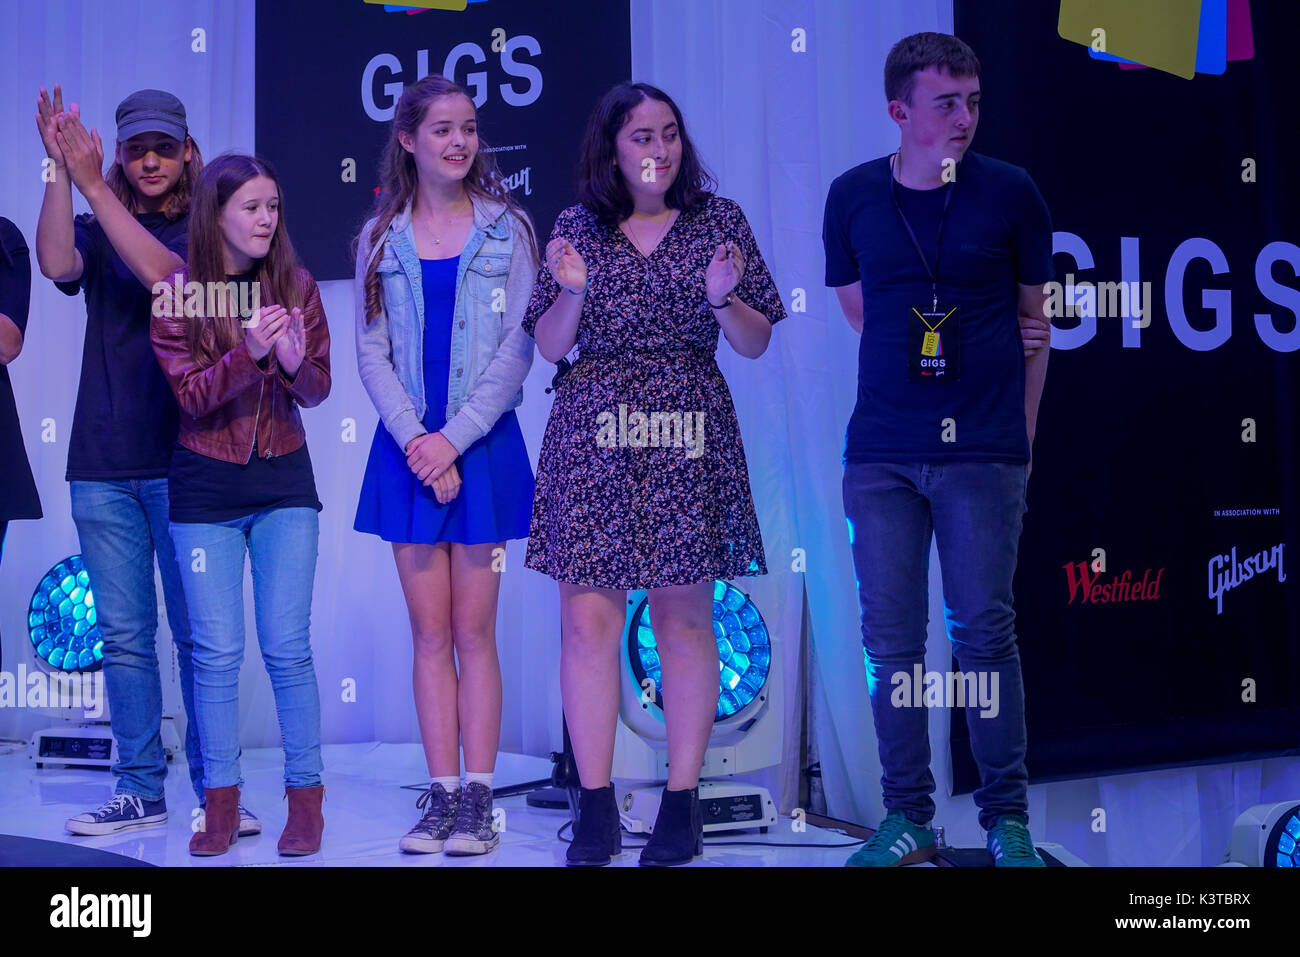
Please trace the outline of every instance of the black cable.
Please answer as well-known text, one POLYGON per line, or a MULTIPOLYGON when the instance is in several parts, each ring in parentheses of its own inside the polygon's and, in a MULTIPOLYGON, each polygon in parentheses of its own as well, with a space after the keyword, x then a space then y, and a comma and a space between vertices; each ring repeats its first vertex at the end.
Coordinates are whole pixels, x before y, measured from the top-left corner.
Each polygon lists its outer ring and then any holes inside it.
POLYGON ((551 386, 543 391, 548 394, 558 390, 563 380, 573 365, 565 358, 561 358, 556 364, 556 372, 552 379, 551 386))
MULTIPOLYGON (((552 786, 551 778, 546 778, 493 789, 493 799, 516 796, 552 786)), ((422 793, 428 790, 429 784, 410 784, 398 786, 402 789, 416 791, 422 793)))
MULTIPOLYGON (((825 848, 829 849, 853 847, 865 844, 867 840, 859 840, 846 843, 832 844, 751 841, 710 841, 706 839, 704 843, 706 848, 711 847, 746 846, 762 847, 825 848)), ((572 839, 563 837, 563 832, 575 822, 571 819, 562 824, 556 833, 556 838, 563 843, 572 844, 572 839)), ((645 843, 629 845, 633 847, 644 847, 645 843)), ((631 832, 623 831, 624 837, 630 836, 631 832)))

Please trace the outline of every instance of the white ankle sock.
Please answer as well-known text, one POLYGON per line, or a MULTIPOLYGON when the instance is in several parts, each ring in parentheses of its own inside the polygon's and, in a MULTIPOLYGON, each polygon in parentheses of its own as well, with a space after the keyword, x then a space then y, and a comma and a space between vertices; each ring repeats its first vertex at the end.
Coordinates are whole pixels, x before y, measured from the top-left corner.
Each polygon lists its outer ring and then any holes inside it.
POLYGON ((465 780, 466 784, 471 783, 478 783, 482 784, 491 790, 493 785, 493 772, 470 772, 466 771, 465 780))
POLYGON ((460 780, 458 776, 449 776, 447 777, 436 777, 432 778, 432 783, 437 784, 441 784, 448 793, 454 793, 460 788, 460 780))

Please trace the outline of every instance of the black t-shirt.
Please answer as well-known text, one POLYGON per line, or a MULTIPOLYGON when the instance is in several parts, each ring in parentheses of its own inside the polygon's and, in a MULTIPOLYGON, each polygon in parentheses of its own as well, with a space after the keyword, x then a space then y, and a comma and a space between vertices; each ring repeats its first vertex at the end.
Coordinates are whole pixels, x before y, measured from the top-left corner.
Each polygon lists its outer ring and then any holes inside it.
MULTIPOLYGON (((307 507, 322 511, 314 482, 314 473, 306 443, 293 452, 268 459, 259 452, 254 441, 250 458, 246 464, 231 463, 197 453, 177 443, 172 454, 169 477, 169 518, 176 523, 218 523, 236 520, 260 511, 279 508, 307 507)), ((227 281, 241 283, 256 280, 255 270, 245 274, 227 276, 227 281)), ((273 351, 265 361, 276 362, 273 351)))
MULTIPOLYGON (((42 517, 41 506, 23 442, 19 420, 7 366, 0 364, 0 523, 15 519, 38 519, 42 517)), ((31 276, 30 253, 18 228, 7 219, 0 218, 0 312, 13 321, 21 335, 25 333, 29 312, 31 276)))
POLYGON ((855 167, 834 180, 827 199, 823 233, 828 287, 862 282, 864 322, 860 345, 857 401, 846 434, 844 462, 923 462, 998 461, 1024 463, 1030 458, 1025 417, 1025 362, 1019 328, 1017 284, 1038 285, 1054 277, 1049 210, 1024 169, 969 151, 957 167, 955 182, 932 190, 913 190, 896 183, 897 209, 891 194, 888 156, 855 167), (932 304, 931 280, 900 217, 900 207, 933 271, 945 195, 952 191, 943 232, 937 291, 942 313, 956 305, 960 321, 960 376, 954 381, 914 381, 909 372, 909 326, 913 307, 928 312, 932 304))
MULTIPOLYGON (((152 350, 149 327, 153 294, 136 278, 113 248, 103 230, 89 213, 75 218, 75 243, 85 265, 80 279, 55 285, 68 296, 85 290, 87 318, 79 386, 69 447, 66 480, 100 481, 165 477, 178 429, 178 406, 152 350)), ((137 214, 136 219, 169 249, 186 259, 188 216, 172 222, 161 213, 137 214)))

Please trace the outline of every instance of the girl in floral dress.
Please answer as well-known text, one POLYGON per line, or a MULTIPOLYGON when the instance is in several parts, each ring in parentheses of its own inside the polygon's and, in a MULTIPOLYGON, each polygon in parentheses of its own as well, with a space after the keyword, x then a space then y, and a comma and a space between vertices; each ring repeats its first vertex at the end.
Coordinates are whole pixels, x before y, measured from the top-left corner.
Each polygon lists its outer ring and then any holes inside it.
POLYGON ((561 694, 582 786, 568 864, 603 865, 621 850, 618 815, 610 779, 620 690, 619 655, 627 589, 646 588, 662 662, 670 773, 651 838, 641 856, 641 864, 681 864, 703 851, 698 781, 718 700, 718 657, 712 629, 713 580, 767 572, 735 409, 714 357, 720 332, 741 356, 760 357, 785 310, 740 207, 710 192, 713 182, 688 139, 680 111, 667 95, 650 85, 623 83, 606 93, 590 119, 583 147, 578 203, 558 216, 523 324, 547 360, 555 363, 577 345, 579 356, 558 390, 541 448, 526 565, 558 580, 562 607, 561 694))

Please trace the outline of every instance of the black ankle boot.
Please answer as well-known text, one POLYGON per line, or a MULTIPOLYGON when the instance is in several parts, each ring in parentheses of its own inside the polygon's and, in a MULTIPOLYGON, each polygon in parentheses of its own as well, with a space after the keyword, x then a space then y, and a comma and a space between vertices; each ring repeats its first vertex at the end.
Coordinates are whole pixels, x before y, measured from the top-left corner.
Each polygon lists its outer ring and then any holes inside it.
POLYGON ((698 788, 672 792, 665 787, 652 834, 641 853, 639 863, 644 866, 673 866, 688 863, 694 856, 703 854, 703 819, 698 797, 698 788))
POLYGON ((578 812, 573 827, 573 840, 566 852, 566 865, 571 866, 603 866, 609 864, 612 856, 621 854, 621 826, 613 784, 600 789, 580 788, 578 812))

